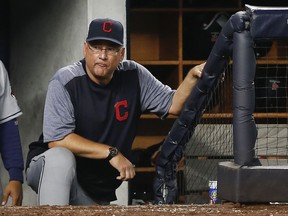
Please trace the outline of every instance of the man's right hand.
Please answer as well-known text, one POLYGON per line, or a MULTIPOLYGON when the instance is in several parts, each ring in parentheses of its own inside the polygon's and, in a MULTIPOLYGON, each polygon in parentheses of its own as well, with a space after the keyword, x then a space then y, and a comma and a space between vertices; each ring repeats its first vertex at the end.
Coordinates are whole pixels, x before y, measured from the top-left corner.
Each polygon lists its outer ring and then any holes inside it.
POLYGON ((130 180, 134 178, 136 174, 135 172, 134 165, 123 155, 119 152, 118 154, 109 161, 112 166, 118 170, 120 175, 118 176, 117 177, 118 180, 126 181, 130 180))

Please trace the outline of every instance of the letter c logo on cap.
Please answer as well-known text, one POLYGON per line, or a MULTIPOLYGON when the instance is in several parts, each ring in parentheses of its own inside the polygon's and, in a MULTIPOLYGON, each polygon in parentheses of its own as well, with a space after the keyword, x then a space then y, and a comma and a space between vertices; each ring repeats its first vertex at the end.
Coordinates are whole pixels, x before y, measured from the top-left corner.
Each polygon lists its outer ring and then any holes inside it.
POLYGON ((105 21, 103 24, 102 28, 103 32, 112 32, 112 30, 111 25, 112 27, 112 22, 110 21, 105 21))

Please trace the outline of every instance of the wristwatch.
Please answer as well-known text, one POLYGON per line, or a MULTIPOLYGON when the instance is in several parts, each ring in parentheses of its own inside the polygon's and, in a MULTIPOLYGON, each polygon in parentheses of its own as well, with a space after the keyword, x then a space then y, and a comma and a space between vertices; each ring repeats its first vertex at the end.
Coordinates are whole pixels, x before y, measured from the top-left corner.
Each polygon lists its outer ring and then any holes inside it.
POLYGON ((109 161, 118 154, 119 151, 118 150, 116 147, 110 147, 109 150, 109 154, 106 159, 107 160, 109 161))

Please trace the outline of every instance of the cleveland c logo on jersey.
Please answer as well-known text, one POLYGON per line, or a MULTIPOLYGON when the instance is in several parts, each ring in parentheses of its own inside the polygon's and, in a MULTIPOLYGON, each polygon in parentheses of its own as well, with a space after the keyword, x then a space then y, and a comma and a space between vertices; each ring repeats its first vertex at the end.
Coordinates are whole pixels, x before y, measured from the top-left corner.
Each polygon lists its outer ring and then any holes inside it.
POLYGON ((120 101, 115 104, 115 108, 116 118, 118 121, 123 121, 127 119, 129 114, 128 113, 127 109, 128 107, 128 101, 126 100, 122 100, 124 101, 120 101))

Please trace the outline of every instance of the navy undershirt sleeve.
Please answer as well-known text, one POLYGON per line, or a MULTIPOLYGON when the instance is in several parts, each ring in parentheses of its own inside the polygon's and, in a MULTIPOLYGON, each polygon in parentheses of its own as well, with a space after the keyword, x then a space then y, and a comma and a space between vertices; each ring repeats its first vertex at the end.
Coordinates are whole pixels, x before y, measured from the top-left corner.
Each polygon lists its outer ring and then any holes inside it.
POLYGON ((13 119, 0 125, 0 151, 1 155, 4 165, 5 169, 9 172, 10 180, 17 180, 23 182, 23 175, 24 163, 23 159, 21 143, 20 138, 17 121, 16 119, 13 119))

